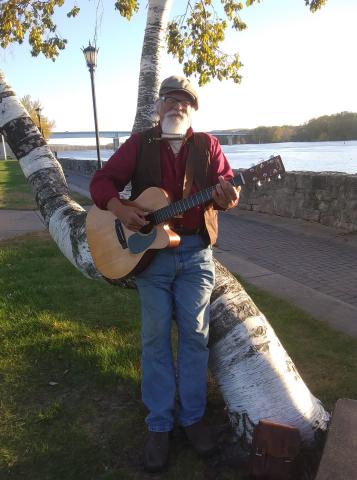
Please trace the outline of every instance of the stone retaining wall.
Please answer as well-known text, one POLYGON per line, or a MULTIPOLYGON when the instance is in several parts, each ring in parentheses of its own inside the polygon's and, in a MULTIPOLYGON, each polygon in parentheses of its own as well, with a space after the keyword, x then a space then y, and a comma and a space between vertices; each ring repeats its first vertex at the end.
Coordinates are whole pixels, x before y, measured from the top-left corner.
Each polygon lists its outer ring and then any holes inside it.
POLYGON ((62 166, 64 170, 70 170, 74 172, 78 172, 84 175, 91 176, 94 174, 97 168, 97 160, 79 160, 68 158, 57 159, 62 166))
POLYGON ((241 194, 240 208, 286 217, 297 218, 320 223, 324 225, 341 229, 347 232, 357 231, 357 175, 329 172, 289 172, 280 180, 274 179, 258 188, 248 184, 243 187, 241 194))
MULTIPOLYGON (((348 232, 357 231, 357 175, 328 172, 289 172, 280 180, 274 179, 260 187, 244 186, 241 193, 240 208, 286 217, 297 218, 320 223, 328 226, 338 228, 348 232)), ((60 159, 63 168, 78 172, 85 175, 92 176, 96 169, 97 162, 69 159, 60 159)))

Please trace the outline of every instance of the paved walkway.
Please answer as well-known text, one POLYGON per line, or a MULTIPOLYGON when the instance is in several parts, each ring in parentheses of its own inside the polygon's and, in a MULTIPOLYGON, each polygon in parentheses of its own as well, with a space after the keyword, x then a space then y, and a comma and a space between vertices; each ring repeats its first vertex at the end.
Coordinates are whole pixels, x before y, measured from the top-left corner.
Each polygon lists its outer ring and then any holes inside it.
POLYGON ((0 210, 0 241, 5 240, 36 231, 40 231, 46 229, 42 218, 38 211, 4 210, 0 210))
POLYGON ((276 295, 286 299, 299 306, 312 315, 328 323, 335 329, 357 337, 357 234, 343 235, 340 231, 317 224, 296 219, 289 219, 246 211, 238 209, 220 216, 220 232, 219 239, 214 255, 232 271, 236 272, 251 283, 276 295))
MULTIPOLYGON (((297 219, 290 219, 240 210, 239 209, 220 215, 220 231, 219 242, 215 249, 215 257, 229 268, 251 283, 276 295, 286 299, 299 306, 315 317, 328 323, 335 329, 357 337, 357 233, 346 235, 334 229, 297 219)), ((0 240, 35 230, 45 229, 37 212, 0 211, 0 240)), ((88 178, 70 173, 67 178, 71 189, 88 196, 88 178)))

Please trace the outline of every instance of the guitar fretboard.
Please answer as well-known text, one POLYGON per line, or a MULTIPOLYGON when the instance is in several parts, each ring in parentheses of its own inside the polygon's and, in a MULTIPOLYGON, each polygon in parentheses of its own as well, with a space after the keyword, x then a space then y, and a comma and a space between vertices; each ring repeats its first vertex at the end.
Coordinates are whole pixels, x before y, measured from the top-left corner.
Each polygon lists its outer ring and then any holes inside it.
MULTIPOLYGON (((196 207, 196 206, 205 204, 213 199, 213 192, 216 186, 211 186, 188 197, 175 202, 152 213, 147 216, 147 219, 152 223, 156 225, 163 223, 172 218, 176 216, 181 215, 192 208, 196 207)), ((230 180, 229 180, 232 185, 236 186, 243 185, 245 182, 242 173, 241 173, 230 180)))

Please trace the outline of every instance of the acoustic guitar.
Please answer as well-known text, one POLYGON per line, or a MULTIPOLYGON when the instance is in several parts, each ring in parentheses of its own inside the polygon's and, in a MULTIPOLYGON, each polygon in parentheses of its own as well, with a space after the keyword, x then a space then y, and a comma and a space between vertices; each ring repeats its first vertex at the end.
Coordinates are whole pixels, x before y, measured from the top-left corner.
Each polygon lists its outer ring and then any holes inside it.
MULTIPOLYGON (((215 186, 211 186, 184 199, 171 203, 168 194, 162 188, 150 187, 143 192, 133 201, 122 201, 152 212, 146 216, 150 223, 137 233, 128 229, 109 211, 99 209, 95 206, 91 207, 87 215, 86 228, 88 244, 95 266, 104 277, 112 282, 122 279, 128 275, 142 271, 147 265, 157 250, 169 247, 177 247, 180 241, 179 235, 170 228, 168 221, 173 218, 182 214, 192 208, 212 201, 215 186)), ((285 169, 280 156, 275 156, 241 172, 230 181, 235 187, 251 183, 258 185, 262 182, 269 181, 273 177, 277 177, 284 173, 285 169)))

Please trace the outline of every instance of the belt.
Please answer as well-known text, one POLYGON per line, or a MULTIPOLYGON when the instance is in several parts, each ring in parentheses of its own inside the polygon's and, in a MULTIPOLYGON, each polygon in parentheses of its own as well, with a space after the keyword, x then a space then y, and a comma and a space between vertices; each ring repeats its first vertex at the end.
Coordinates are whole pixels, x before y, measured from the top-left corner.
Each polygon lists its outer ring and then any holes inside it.
POLYGON ((187 236, 192 235, 201 234, 202 232, 201 228, 193 229, 184 228, 178 227, 174 227, 173 229, 178 235, 183 236, 187 236))

